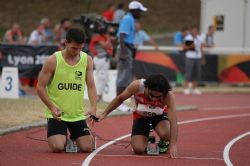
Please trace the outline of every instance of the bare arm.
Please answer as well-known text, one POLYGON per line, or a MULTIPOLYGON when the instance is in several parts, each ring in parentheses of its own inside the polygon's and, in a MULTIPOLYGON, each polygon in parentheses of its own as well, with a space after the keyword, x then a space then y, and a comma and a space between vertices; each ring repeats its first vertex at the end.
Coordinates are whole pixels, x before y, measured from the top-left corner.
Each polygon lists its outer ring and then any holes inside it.
POLYGON ((169 92, 167 97, 167 101, 166 101, 168 108, 168 116, 170 124, 170 146, 169 150, 171 158, 176 158, 177 156, 177 145, 178 129, 177 120, 176 111, 176 107, 175 100, 173 92, 169 92))
POLYGON ((113 46, 112 45, 112 44, 110 36, 106 35, 107 36, 107 40, 105 41, 101 41, 97 42, 101 45, 102 48, 107 49, 113 46))
POLYGON ((94 80, 93 71, 93 61, 91 57, 89 55, 88 57, 87 62, 86 81, 88 92, 88 96, 90 101, 91 107, 91 109, 90 114, 92 115, 96 115, 97 105, 97 95, 96 88, 94 80))
POLYGON ((6 39, 9 44, 14 44, 13 37, 14 36, 12 36, 10 31, 9 30, 6 34, 6 39))
POLYGON ((41 99, 46 106, 51 110, 52 114, 55 119, 59 120, 60 112, 60 110, 54 106, 54 105, 50 100, 48 94, 46 90, 46 87, 49 82, 52 78, 56 67, 56 57, 53 55, 48 58, 48 59, 44 64, 38 78, 37 91, 38 94, 41 99))
POLYGON ((159 48, 156 42, 151 38, 150 38, 149 42, 151 42, 149 43, 155 47, 155 50, 158 50, 159 48))
POLYGON ((138 92, 140 83, 140 80, 135 80, 137 81, 133 81, 122 93, 112 100, 112 102, 111 102, 100 116, 99 119, 101 120, 103 119, 110 113, 114 110, 127 99, 133 95, 138 92))

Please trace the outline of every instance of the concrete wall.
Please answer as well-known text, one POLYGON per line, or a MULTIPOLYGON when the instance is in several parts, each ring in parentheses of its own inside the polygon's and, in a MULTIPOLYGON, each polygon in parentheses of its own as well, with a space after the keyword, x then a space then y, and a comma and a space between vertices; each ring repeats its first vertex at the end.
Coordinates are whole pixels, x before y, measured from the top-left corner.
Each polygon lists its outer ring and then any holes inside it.
POLYGON ((246 0, 246 9, 247 7, 246 14, 246 20, 245 18, 246 22, 246 27, 245 42, 246 40, 245 44, 245 48, 250 48, 250 0, 246 0))
POLYGON ((224 16, 224 29, 220 31, 216 31, 214 36, 215 42, 217 47, 246 48, 250 48, 250 9, 249 0, 201 0, 201 32, 206 32, 209 25, 213 24, 215 25, 214 21, 214 17, 220 15, 224 16))

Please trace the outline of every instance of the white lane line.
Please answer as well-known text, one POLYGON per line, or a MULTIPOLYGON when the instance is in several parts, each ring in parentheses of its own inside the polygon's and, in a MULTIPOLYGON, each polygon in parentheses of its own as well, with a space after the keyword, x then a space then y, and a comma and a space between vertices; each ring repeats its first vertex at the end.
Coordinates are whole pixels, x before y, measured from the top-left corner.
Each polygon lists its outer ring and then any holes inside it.
MULTIPOLYGON (((95 156, 106 157, 128 157, 143 158, 171 158, 167 156, 157 156, 141 155, 109 155, 99 154, 95 156)), ((191 159, 206 160, 224 160, 221 158, 206 158, 202 157, 190 156, 180 156, 182 157, 178 157, 178 159, 189 159, 193 160, 191 159)))
POLYGON ((200 108, 201 111, 216 110, 214 111, 221 110, 227 110, 242 109, 250 109, 250 106, 229 106, 227 107, 208 107, 200 108))
POLYGON ((93 157, 100 151, 107 147, 108 146, 116 142, 125 138, 129 137, 131 134, 127 134, 127 135, 122 136, 105 144, 95 150, 90 154, 88 156, 84 161, 82 164, 82 166, 88 166, 93 157))
MULTIPOLYGON (((213 120, 224 119, 232 118, 243 117, 250 116, 250 113, 246 114, 238 114, 234 115, 220 116, 214 117, 202 118, 190 120, 179 122, 178 123, 179 125, 184 124, 193 123, 197 122, 213 120)), ((127 134, 107 143, 98 148, 94 151, 88 155, 88 156, 84 161, 82 164, 82 166, 88 166, 90 162, 95 155, 97 155, 97 153, 105 148, 110 145, 116 142, 125 138, 129 137, 132 134, 127 134)))
POLYGON ((232 161, 231 163, 229 155, 230 149, 234 143, 246 136, 249 135, 250 135, 250 132, 246 132, 248 133, 245 133, 241 135, 240 135, 229 142, 224 149, 223 156, 225 162, 227 166, 233 166, 232 161))
POLYGON ((247 113, 245 114, 228 115, 222 116, 212 117, 204 118, 196 119, 188 120, 180 122, 178 122, 179 125, 182 124, 192 123, 206 121, 214 120, 223 119, 234 118, 241 117, 250 116, 250 113, 247 113))
POLYGON ((183 157, 185 156, 181 157, 177 157, 180 159, 185 159, 198 160, 224 160, 221 158, 205 158, 192 156, 188 157, 183 157))

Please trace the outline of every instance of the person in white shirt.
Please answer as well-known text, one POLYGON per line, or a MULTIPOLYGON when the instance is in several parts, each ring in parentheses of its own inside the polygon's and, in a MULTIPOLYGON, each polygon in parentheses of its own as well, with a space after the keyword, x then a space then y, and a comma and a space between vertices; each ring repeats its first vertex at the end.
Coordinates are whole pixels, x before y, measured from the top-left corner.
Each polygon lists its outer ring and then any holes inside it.
POLYGON ((44 26, 45 25, 39 24, 35 30, 33 30, 29 38, 28 43, 30 45, 41 45, 45 44, 46 40, 45 29, 44 30, 44 26))
POLYGON ((185 37, 183 46, 185 53, 186 60, 185 63, 185 79, 184 88, 185 86, 184 94, 191 94, 191 93, 199 95, 202 92, 197 88, 197 84, 201 77, 202 68, 202 64, 205 64, 205 59, 203 51, 203 45, 201 37, 199 35, 199 30, 197 26, 193 26, 191 29, 191 33, 185 37))

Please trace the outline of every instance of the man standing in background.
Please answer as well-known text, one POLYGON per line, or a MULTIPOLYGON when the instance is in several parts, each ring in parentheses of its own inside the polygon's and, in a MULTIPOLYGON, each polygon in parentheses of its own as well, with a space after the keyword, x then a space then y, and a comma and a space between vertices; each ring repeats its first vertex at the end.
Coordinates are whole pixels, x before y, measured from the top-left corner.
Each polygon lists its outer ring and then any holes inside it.
MULTIPOLYGON (((135 48, 134 44, 135 34, 135 19, 139 19, 141 15, 142 12, 147 11, 147 7, 146 9, 140 2, 136 1, 132 1, 131 3, 130 1, 128 8, 129 8, 129 12, 124 16, 119 25, 118 34, 118 40, 119 44, 117 48, 118 60, 117 67, 118 71, 116 84, 117 90, 116 88, 117 95, 121 94, 131 82, 133 77, 133 59, 135 55, 135 48)), ((121 107, 123 106, 125 105, 121 105, 121 107)))
POLYGON ((201 78, 202 66, 202 64, 205 64, 205 59, 203 49, 203 45, 201 37, 199 35, 199 30, 197 26, 193 26, 191 29, 191 33, 184 38, 185 42, 183 45, 185 52, 186 59, 185 64, 185 81, 184 85, 185 87, 184 94, 188 95, 192 93, 195 94, 199 95, 202 93, 201 92, 197 87, 198 82, 201 78))
POLYGON ((181 31, 176 32, 173 39, 173 45, 179 47, 177 46, 182 47, 183 43, 184 43, 184 39, 185 37, 189 32, 187 27, 183 27, 181 30, 181 31))

